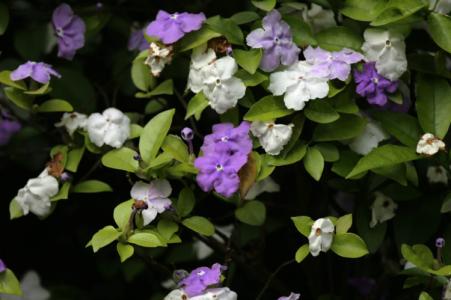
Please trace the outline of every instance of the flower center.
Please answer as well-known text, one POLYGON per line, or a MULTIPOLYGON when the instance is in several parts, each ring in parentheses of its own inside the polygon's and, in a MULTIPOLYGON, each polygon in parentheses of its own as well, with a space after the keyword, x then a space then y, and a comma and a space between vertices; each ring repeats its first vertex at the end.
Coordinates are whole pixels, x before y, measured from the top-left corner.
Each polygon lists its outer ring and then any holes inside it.
POLYGON ((215 82, 217 86, 221 85, 221 81, 218 77, 218 80, 217 78, 215 82))
POLYGON ((203 276, 206 272, 202 270, 202 271, 197 272, 198 277, 199 276, 203 276))
POLYGON ((57 27, 56 30, 56 35, 61 38, 62 37, 64 36, 64 32, 63 28, 59 27, 57 27))
POLYGON ((315 235, 318 236, 320 236, 322 232, 323 231, 319 228, 318 227, 315 231, 315 235))
POLYGON ((377 77, 373 77, 372 79, 373 83, 378 84, 379 80, 377 77))
POLYGON ((430 145, 434 144, 435 140, 435 138, 430 138, 432 139, 427 139, 426 142, 429 146, 430 145))
POLYGON ((267 128, 270 129, 274 127, 274 125, 275 124, 271 123, 267 125, 267 128))
POLYGON ((176 20, 178 18, 178 14, 176 13, 173 14, 169 17, 174 20, 176 20))
POLYGON ((386 46, 387 47, 391 47, 391 41, 390 40, 386 40, 385 44, 386 46))
POLYGON ((216 166, 216 170, 219 172, 223 170, 223 166, 221 164, 217 164, 216 166))
POLYGON ((383 202, 383 206, 384 208, 388 208, 389 204, 389 200, 388 202, 387 200, 383 202))
POLYGON ((222 138, 221 136, 221 141, 224 142, 228 142, 229 138, 228 136, 223 136, 222 138))
POLYGON ((275 39, 274 37, 274 42, 275 44, 279 44, 280 42, 280 40, 277 36, 275 39))

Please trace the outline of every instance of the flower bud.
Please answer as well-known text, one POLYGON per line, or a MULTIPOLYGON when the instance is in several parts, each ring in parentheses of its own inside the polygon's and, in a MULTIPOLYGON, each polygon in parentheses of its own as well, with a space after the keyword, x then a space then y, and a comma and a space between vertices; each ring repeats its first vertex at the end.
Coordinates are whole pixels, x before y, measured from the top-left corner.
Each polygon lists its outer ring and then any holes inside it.
POLYGON ((181 134, 182 139, 188 142, 192 141, 194 136, 192 128, 186 127, 182 129, 181 134))
POLYGON ((2 272, 6 271, 6 266, 4 262, 2 262, 4 261, 0 259, 0 273, 4 273, 2 272))
POLYGON ((437 238, 435 242, 436 247, 439 248, 443 248, 445 245, 445 239, 440 237, 441 238, 437 238))

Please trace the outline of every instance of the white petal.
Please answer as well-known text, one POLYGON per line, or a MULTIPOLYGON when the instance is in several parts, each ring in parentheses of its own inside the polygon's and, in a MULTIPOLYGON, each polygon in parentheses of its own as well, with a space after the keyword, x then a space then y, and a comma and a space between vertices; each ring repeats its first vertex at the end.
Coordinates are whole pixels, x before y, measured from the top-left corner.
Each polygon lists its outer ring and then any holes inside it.
POLYGON ((427 170, 427 176, 429 183, 440 183, 447 184, 448 182, 447 170, 442 166, 429 166, 427 170))
POLYGON ((25 300, 46 300, 50 298, 50 293, 45 289, 41 286, 41 282, 38 274, 34 271, 28 271, 24 276, 21 281, 21 288, 23 293, 22 298, 25 300))
POLYGON ((305 106, 306 102, 310 100, 310 96, 309 91, 306 86, 306 84, 304 81, 300 81, 295 85, 289 87, 284 97, 284 102, 286 107, 290 109, 298 110, 302 110, 305 106))
POLYGON ((73 113, 64 113, 61 119, 61 121, 55 124, 55 127, 65 127, 68 133, 72 136, 74 132, 78 129, 85 129, 87 125, 87 116, 76 112, 71 112, 73 113))
POLYGON ((228 56, 225 56, 215 61, 213 64, 216 68, 218 70, 219 78, 222 80, 230 79, 237 70, 238 68, 236 61, 232 57, 228 56))
POLYGON ((105 117, 99 113, 95 113, 91 115, 90 115, 88 119, 87 129, 89 137, 89 138, 95 145, 99 147, 103 146, 104 142, 103 138, 108 128, 108 123, 105 117))
POLYGON ((218 288, 208 289, 201 295, 189 298, 189 300, 237 300, 237 294, 226 287, 222 287, 224 288, 218 288))
POLYGON ((156 179, 158 180, 153 180, 150 184, 149 199, 161 198, 165 198, 169 197, 172 192, 172 188, 168 180, 164 179, 156 179))
POLYGON ((131 197, 136 200, 147 201, 149 198, 150 184, 148 184, 142 181, 135 182, 130 192, 131 197))
POLYGON ((190 299, 185 292, 181 289, 177 289, 172 291, 167 295, 165 296, 164 300, 186 300, 190 299))
POLYGON ((147 209, 142 210, 143 224, 145 226, 149 224, 156 218, 157 214, 158 213, 156 209, 152 207, 148 207, 147 209))
POLYGON ((370 222, 370 227, 374 227, 377 223, 382 223, 393 218, 395 215, 395 211, 398 206, 391 198, 379 192, 375 192, 375 199, 371 207, 372 218, 370 222))
POLYGON ((377 147, 379 143, 389 137, 381 127, 374 122, 369 121, 361 135, 353 139, 349 145, 350 149, 359 154, 364 155, 368 154, 372 150, 377 147))
POLYGON ((270 124, 269 126, 267 125, 268 129, 259 139, 262 146, 267 153, 271 155, 278 155, 283 148, 289 141, 291 137, 292 133, 292 129, 293 125, 292 124, 288 125, 278 124, 270 124))
POLYGON ((148 201, 147 202, 148 205, 157 211, 157 213, 162 213, 166 210, 172 205, 172 201, 170 199, 166 198, 159 198, 157 199, 152 199, 148 201))
POLYGON ((297 73, 293 71, 283 71, 279 72, 275 72, 270 74, 270 83, 268 87, 268 90, 272 92, 274 96, 275 95, 278 96, 284 94, 290 86, 296 85, 298 82, 298 78, 296 77, 297 73))

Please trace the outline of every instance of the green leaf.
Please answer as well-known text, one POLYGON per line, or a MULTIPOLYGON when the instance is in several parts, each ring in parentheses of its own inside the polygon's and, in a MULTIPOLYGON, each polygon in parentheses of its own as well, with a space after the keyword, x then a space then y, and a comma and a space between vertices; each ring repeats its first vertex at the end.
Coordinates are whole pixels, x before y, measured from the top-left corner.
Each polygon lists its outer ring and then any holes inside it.
POLYGON ((347 27, 339 26, 337 27, 332 27, 324 30, 320 32, 316 35, 316 39, 320 47, 326 50, 331 51, 337 51, 341 50, 345 48, 351 49, 356 51, 360 51, 363 41, 361 36, 347 27))
POLYGON ((419 296, 418 300, 434 300, 427 292, 423 291, 419 296))
POLYGON ((368 250, 366 245, 364 241, 360 237, 355 234, 351 233, 344 233, 340 234, 336 234, 332 243, 331 250, 341 257, 350 258, 358 258, 368 254, 368 250))
POLYGON ((193 192, 190 188, 186 187, 180 191, 177 203, 176 204, 176 210, 179 216, 181 217, 185 217, 189 215, 193 209, 195 205, 195 197, 193 192))
POLYGON ((428 24, 429 32, 433 40, 443 49, 449 53, 451 53, 451 19, 449 16, 439 13, 431 12, 428 17, 428 24))
POLYGON ((296 252, 295 257, 296 262, 299 263, 303 261, 306 258, 309 253, 309 245, 307 244, 305 244, 299 248, 296 252))
POLYGON ((167 164, 173 160, 173 155, 167 152, 163 152, 153 159, 146 169, 146 170, 151 169, 158 169, 165 166, 167 164))
POLYGON ((252 49, 248 51, 246 51, 238 49, 234 49, 233 51, 233 55, 237 63, 250 74, 254 74, 258 68, 259 67, 262 56, 262 49, 252 49))
POLYGON ((427 246, 420 244, 415 245, 411 247, 405 244, 401 245, 401 253, 404 258, 408 261, 415 265, 416 267, 427 270, 431 268, 434 264, 434 257, 431 251, 427 246))
POLYGON ((319 181, 321 177, 324 167, 324 159, 321 153, 318 149, 314 148, 308 148, 307 152, 303 161, 306 171, 317 181, 319 181))
POLYGON ((30 110, 32 106, 33 101, 33 97, 30 96, 25 94, 21 90, 11 87, 5 87, 4 90, 6 97, 10 100, 16 105, 20 108, 27 110, 30 110))
POLYGON ((343 6, 340 10, 342 14, 352 19, 360 21, 371 21, 376 18, 385 7, 388 0, 345 0, 343 6))
POLYGON ((0 273, 0 293, 10 295, 14 295, 21 296, 22 294, 20 284, 17 278, 13 272, 9 269, 6 269, 4 272, 0 273))
POLYGON ((305 116, 312 121, 323 124, 334 122, 340 118, 340 116, 335 110, 328 102, 324 101, 310 101, 304 111, 305 116))
POLYGON ((410 16, 425 7, 425 4, 420 0, 390 0, 383 10, 378 15, 371 23, 370 25, 375 26, 380 26, 385 25, 399 21, 400 21, 410 16))
POLYGON ((209 25, 212 30, 219 33, 225 37, 231 44, 243 45, 243 41, 244 37, 242 32, 239 26, 234 22, 232 20, 223 18, 219 16, 215 16, 206 20, 205 23, 209 25))
POLYGON ((419 76, 417 80, 416 87, 417 98, 415 103, 419 121, 421 126, 425 132, 429 132, 442 139, 447 134, 451 121, 451 88, 447 81, 433 76, 419 76))
POLYGON ((75 148, 69 151, 67 155, 67 160, 65 165, 65 169, 71 172, 76 172, 78 168, 80 162, 82 158, 85 151, 85 147, 78 147, 80 148, 75 148))
POLYGON ((167 135, 163 142, 162 149, 166 152, 170 153, 175 159, 183 163, 184 162, 189 162, 190 157, 186 143, 178 136, 169 134, 171 135, 167 135))
POLYGON ((359 160, 360 160, 361 156, 352 151, 348 150, 345 150, 340 152, 340 159, 334 163, 331 170, 338 175, 342 177, 346 177, 355 166, 359 160))
POLYGON ((314 46, 318 44, 314 37, 311 29, 309 25, 300 18, 296 16, 292 15, 284 15, 283 18, 289 25, 293 36, 293 40, 295 44, 303 48, 309 45, 314 46))
POLYGON ((128 242, 139 246, 152 248, 154 247, 158 247, 165 246, 167 245, 163 242, 162 242, 158 235, 154 233, 149 231, 144 231, 146 232, 139 232, 135 233, 128 238, 128 242))
POLYGON ((120 235, 121 237, 121 232, 119 231, 115 228, 110 225, 103 228, 93 235, 93 236, 90 242, 94 252, 97 252, 99 249, 108 245, 119 238, 120 235))
POLYGON ((235 210, 235 215, 237 219, 246 224, 254 226, 260 226, 264 224, 266 217, 266 208, 264 204, 259 201, 247 201, 243 206, 235 210))
POLYGON ((248 87, 253 87, 258 85, 268 80, 268 76, 265 75, 259 72, 258 71, 253 74, 248 73, 248 72, 242 69, 240 69, 233 75, 236 77, 242 80, 245 86, 248 87))
POLYGON ((422 133, 417 119, 412 116, 402 113, 387 111, 377 111, 379 112, 374 112, 373 117, 380 122, 384 130, 385 130, 397 139, 402 143, 408 146, 416 146, 417 143, 422 133))
POLYGON ((149 68, 144 62, 144 58, 140 59, 137 59, 133 61, 131 69, 131 77, 134 84, 137 88, 143 91, 148 91, 150 88, 154 83, 155 79, 152 75, 149 68))
POLYGON ((103 155, 101 159, 103 165, 109 168, 121 170, 134 173, 139 169, 139 165, 138 161, 133 158, 137 152, 129 148, 124 147, 112 150, 103 155))
POLYGON ((135 200, 131 199, 121 203, 115 207, 113 214, 114 219, 117 226, 123 230, 124 230, 127 225, 128 225, 132 211, 132 206, 135 200))
POLYGON ((246 24, 254 21, 260 18, 258 14, 256 12, 250 11, 241 11, 243 12, 239 12, 231 16, 230 19, 238 25, 246 24))
POLYGON ((81 182, 74 186, 71 192, 78 193, 96 193, 107 192, 111 192, 114 190, 108 184, 98 180, 87 180, 81 182))
POLYGON ((16 81, 11 80, 10 76, 11 72, 11 71, 6 70, 0 72, 0 83, 5 85, 11 87, 22 90, 26 90, 26 86, 24 82, 22 80, 16 81))
POLYGON ((146 93, 139 92, 135 95, 137 99, 138 98, 149 98, 160 95, 173 95, 173 81, 172 79, 168 79, 163 82, 156 87, 151 91, 146 93))
POLYGON ((195 120, 199 120, 204 109, 208 107, 209 103, 207 99, 204 94, 201 92, 192 97, 188 103, 186 112, 185 119, 186 120, 192 116, 195 116, 195 120))
POLYGON ((158 223, 157 228, 160 235, 167 241, 169 241, 173 235, 177 232, 179 228, 178 224, 170 220, 166 219, 161 219, 158 223))
POLYGON ((203 217, 198 216, 194 216, 183 220, 182 224, 186 227, 202 235, 209 236, 213 235, 215 231, 215 228, 213 224, 207 219, 203 217))
POLYGON ((116 249, 120 257, 120 259, 122 263, 132 256, 134 253, 134 247, 128 244, 123 243, 119 242, 116 246, 116 249))
POLYGON ((262 10, 270 12, 268 11, 270 11, 274 8, 276 4, 276 0, 253 0, 251 1, 254 6, 262 10))
POLYGON ((316 141, 339 141, 344 140, 351 139, 360 135, 364 131, 367 121, 363 118, 356 115, 343 115, 336 121, 331 123, 325 124, 319 124, 315 129, 313 135, 313 139, 316 141))
POLYGON ((275 156, 267 155, 267 163, 270 165, 275 166, 279 166, 290 165, 295 163, 303 159, 307 151, 307 146, 304 141, 298 140, 297 140, 295 145, 292 148, 287 154, 283 153, 277 156, 275 156))
POLYGON ((371 253, 375 253, 383 242, 386 234, 387 228, 387 222, 379 224, 372 228, 368 227, 371 219, 371 210, 369 209, 370 203, 366 201, 360 201, 357 203, 357 207, 355 215, 355 224, 359 235, 363 238, 366 243, 368 248, 371 253))
POLYGON ((65 182, 60 188, 57 194, 49 199, 51 200, 49 201, 55 201, 64 200, 68 199, 69 192, 71 184, 71 182, 65 182))
POLYGON ((319 143, 321 144, 316 144, 314 147, 320 151, 324 159, 324 161, 329 162, 334 162, 339 160, 340 158, 340 154, 338 149, 334 144, 330 143, 319 143))
POLYGON ((73 111, 73 109, 72 105, 68 102, 64 100, 58 99, 52 99, 44 102, 35 109, 39 112, 69 112, 73 111))
POLYGON ((9 20, 9 11, 7 5, 4 3, 0 3, 0 36, 4 34, 8 26, 9 20))
POLYGON ((130 127, 130 135, 128 139, 132 139, 140 137, 143 130, 143 129, 140 125, 136 124, 131 124, 130 127))
POLYGON ((336 226, 336 233, 338 234, 347 233, 347 231, 351 228, 352 224, 352 214, 347 214, 337 219, 335 226, 336 226))
POLYGON ((154 114, 161 111, 162 110, 166 107, 167 107, 168 101, 165 99, 161 98, 157 98, 155 99, 151 99, 147 104, 145 108, 145 114, 154 114))
POLYGON ((50 92, 51 90, 50 86, 50 82, 48 82, 37 89, 33 90, 24 91, 25 94, 32 95, 44 95, 50 92))
POLYGON ((10 202, 9 206, 10 220, 12 220, 20 217, 23 216, 23 211, 21 207, 18 202, 14 199, 10 202))
POLYGON ((205 26, 200 29, 201 30, 191 32, 185 35, 183 39, 181 41, 179 45, 180 45, 180 52, 186 51, 197 47, 205 43, 209 40, 213 38, 221 36, 221 34, 216 32, 205 26))
POLYGON ((139 141, 139 148, 141 156, 144 162, 149 163, 156 157, 160 148, 163 143, 170 128, 175 111, 175 109, 171 109, 162 112, 157 115, 150 120, 146 125, 143 130, 141 137, 139 141))
POLYGON ((444 199, 442 204, 440 212, 442 213, 446 213, 451 212, 451 193, 448 193, 444 199))
POLYGON ((374 149, 364 157, 360 159, 356 166, 353 169, 347 176, 346 178, 350 178, 363 172, 377 168, 389 166, 418 159, 419 157, 416 153, 414 149, 408 147, 395 145, 384 145, 374 149))
POLYGON ((306 237, 308 237, 310 233, 312 226, 314 222, 310 217, 306 216, 299 216, 297 217, 291 217, 291 219, 293 222, 296 228, 300 233, 306 237))
POLYGON ((243 118, 248 121, 265 121, 272 120, 292 114, 294 111, 290 109, 286 108, 286 107, 283 101, 280 97, 275 97, 271 95, 264 97, 258 101, 254 104, 252 106, 243 118))

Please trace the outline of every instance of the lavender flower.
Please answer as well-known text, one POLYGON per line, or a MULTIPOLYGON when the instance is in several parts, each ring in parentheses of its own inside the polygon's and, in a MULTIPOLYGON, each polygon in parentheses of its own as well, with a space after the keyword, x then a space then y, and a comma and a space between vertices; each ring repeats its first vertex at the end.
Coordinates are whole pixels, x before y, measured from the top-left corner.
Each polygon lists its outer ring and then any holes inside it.
POLYGON ((249 34, 246 39, 247 45, 253 48, 263 48, 264 50, 262 59, 260 65, 260 67, 263 71, 270 72, 276 69, 280 64, 285 65, 291 65, 297 61, 300 50, 293 42, 290 28, 288 24, 281 19, 280 13, 276 10, 271 10, 263 19, 263 28, 256 29, 249 34))
POLYGON ((37 82, 44 84, 46 84, 50 81, 51 75, 61 79, 61 75, 53 69, 51 65, 41 62, 28 61, 18 67, 18 68, 11 72, 10 76, 11 80, 16 81, 24 79, 30 77, 37 82))
POLYGON ((435 242, 436 247, 441 249, 442 248, 445 246, 445 239, 440 237, 441 238, 437 238, 435 242))
POLYGON ((149 41, 148 43, 144 36, 144 30, 142 29, 138 29, 140 30, 133 29, 130 35, 128 42, 128 50, 133 51, 135 50, 142 51, 148 48, 149 48, 149 41))
POLYGON ((356 92, 363 97, 366 97, 368 102, 375 105, 381 106, 385 105, 388 101, 387 93, 393 93, 397 90, 398 86, 398 81, 391 81, 384 77, 379 74, 376 70, 374 62, 364 64, 362 72, 356 70, 354 73, 355 80, 357 84, 356 92))
POLYGON ((215 262, 211 268, 205 267, 200 267, 195 269, 186 277, 180 281, 180 285, 183 286, 183 289, 189 297, 193 297, 199 295, 204 291, 210 286, 220 283, 221 271, 225 268, 221 265, 215 262))
POLYGON ((186 13, 177 13, 170 14, 166 11, 160 10, 157 15, 156 20, 152 22, 147 26, 146 31, 146 35, 159 38, 163 43, 167 44, 171 44, 177 41, 183 37, 186 33, 200 29, 202 25, 206 18, 203 13, 196 14, 186 13))
POLYGON ((188 142, 192 141, 194 136, 192 128, 186 127, 182 129, 181 134, 182 139, 188 142))
POLYGON ((74 14, 70 6, 64 3, 56 8, 53 13, 52 20, 53 26, 58 43, 58 56, 68 60, 72 60, 77 50, 83 47, 85 43, 85 39, 84 35, 86 30, 85 24, 81 18, 74 14))
POLYGON ((248 134, 250 129, 250 124, 247 122, 242 122, 238 127, 234 128, 232 123, 225 123, 217 124, 213 126, 213 133, 205 136, 203 145, 200 149, 205 153, 216 151, 222 151, 220 150, 228 151, 232 155, 236 153, 241 153, 246 155, 251 151, 252 147, 252 143, 250 139, 248 134), (215 149, 219 144, 226 144, 228 147, 222 147, 215 149))
POLYGON ((18 132, 21 128, 21 124, 17 121, 11 118, 11 116, 6 112, 2 112, 0 116, 0 146, 2 145, 6 145, 14 134, 18 132))
POLYGON ((278 300, 296 300, 300 299, 300 294, 296 293, 290 293, 290 295, 286 297, 279 297, 278 300))
POLYGON ((1 273, 5 271, 6 271, 7 268, 4 262, 2 262, 4 261, 0 259, 0 273, 1 273))
POLYGON ((351 64, 356 63, 364 59, 363 55, 352 50, 348 49, 343 49, 337 52, 331 52, 324 50, 319 47, 313 48, 309 46, 303 53, 307 61, 313 65, 311 73, 319 77, 325 77, 331 80, 336 79, 343 81, 347 79, 351 71, 351 64))

